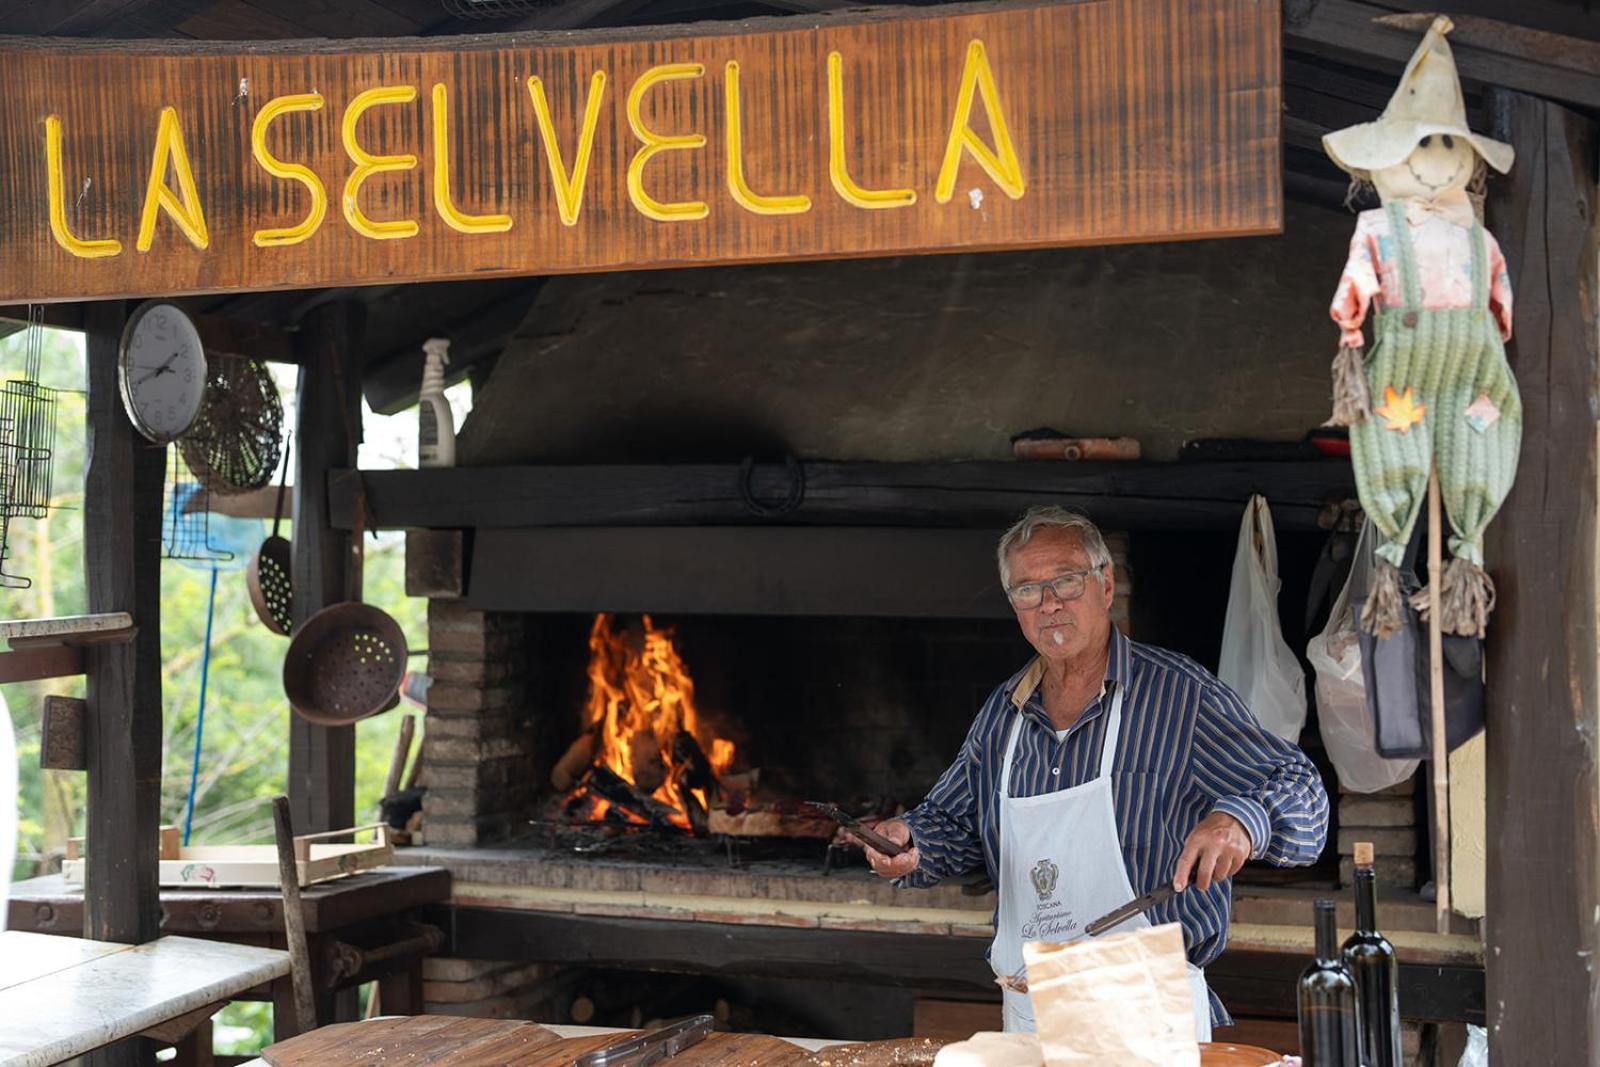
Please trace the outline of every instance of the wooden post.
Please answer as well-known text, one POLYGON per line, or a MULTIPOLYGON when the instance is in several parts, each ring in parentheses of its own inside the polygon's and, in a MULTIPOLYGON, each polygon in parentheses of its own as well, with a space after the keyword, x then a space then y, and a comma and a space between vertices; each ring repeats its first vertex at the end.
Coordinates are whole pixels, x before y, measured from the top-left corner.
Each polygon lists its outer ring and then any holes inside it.
MULTIPOLYGON (((349 534, 333 529, 329 522, 327 471, 336 468, 354 468, 360 431, 360 390, 354 356, 362 326, 358 305, 328 303, 311 311, 302 322, 298 337, 299 377, 292 535, 293 555, 294 621, 296 628, 322 607, 345 600, 350 551, 349 534)), ((354 824, 354 726, 325 728, 291 715, 288 791, 292 818, 301 833, 320 832, 354 824)))
MULTIPOLYGON (((166 450, 140 438, 124 412, 117 379, 117 353, 127 312, 120 302, 94 304, 86 311, 89 451, 83 520, 87 607, 90 612, 130 612, 138 631, 131 643, 91 644, 82 650, 86 669, 87 861, 83 934, 92 939, 131 943, 151 941, 159 935, 158 840, 162 734, 160 616, 161 517, 166 450)), ((128 1040, 91 1055, 96 1065, 138 1063, 140 1043, 128 1040)))
POLYGON ((1543 99, 1496 89, 1489 96, 1494 135, 1516 147, 1516 165, 1508 176, 1491 180, 1488 220, 1506 255, 1515 292, 1516 319, 1511 358, 1524 405, 1524 434, 1517 483, 1489 534, 1490 564, 1500 594, 1488 637, 1486 1003, 1491 1063, 1600 1063, 1600 786, 1596 742, 1600 726, 1600 684, 1597 680, 1597 477, 1600 473, 1596 417, 1600 359, 1597 349, 1597 133, 1594 121, 1543 99))

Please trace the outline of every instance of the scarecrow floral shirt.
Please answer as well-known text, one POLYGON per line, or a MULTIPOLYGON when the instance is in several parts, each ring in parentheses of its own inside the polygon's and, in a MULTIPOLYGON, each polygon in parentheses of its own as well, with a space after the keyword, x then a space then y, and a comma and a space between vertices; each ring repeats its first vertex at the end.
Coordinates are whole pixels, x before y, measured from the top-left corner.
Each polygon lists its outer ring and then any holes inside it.
MULTIPOLYGON (((1467 204, 1441 206, 1407 200, 1406 217, 1416 261, 1423 309, 1467 308, 1473 304, 1471 205, 1467 204)), ((1374 300, 1378 309, 1401 307, 1404 301, 1399 272, 1399 255, 1386 213, 1382 208, 1360 212, 1350 246, 1349 257, 1330 308, 1331 317, 1341 327, 1341 347, 1363 347, 1362 325, 1374 300)), ((1493 235, 1484 230, 1490 275, 1489 304, 1504 340, 1510 339, 1512 324, 1512 294, 1505 259, 1493 235)))

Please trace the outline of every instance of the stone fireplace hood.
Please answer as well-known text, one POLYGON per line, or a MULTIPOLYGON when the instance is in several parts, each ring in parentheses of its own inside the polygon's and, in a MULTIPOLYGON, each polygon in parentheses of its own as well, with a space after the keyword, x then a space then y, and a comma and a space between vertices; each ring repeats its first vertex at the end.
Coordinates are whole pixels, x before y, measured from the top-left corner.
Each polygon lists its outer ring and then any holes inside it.
POLYGON ((476 609, 503 611, 619 611, 973 618, 1009 616, 995 573, 994 546, 1000 532, 1032 503, 1058 503, 1082 509, 1109 531, 1233 530, 1251 493, 1268 496, 1278 530, 1314 530, 1327 504, 1354 496, 1350 466, 1340 461, 1268 463, 985 463, 834 463, 475 467, 410 471, 334 471, 330 478, 332 522, 350 528, 358 476, 364 486, 369 527, 417 531, 408 550, 408 589, 414 595, 458 596, 476 609))

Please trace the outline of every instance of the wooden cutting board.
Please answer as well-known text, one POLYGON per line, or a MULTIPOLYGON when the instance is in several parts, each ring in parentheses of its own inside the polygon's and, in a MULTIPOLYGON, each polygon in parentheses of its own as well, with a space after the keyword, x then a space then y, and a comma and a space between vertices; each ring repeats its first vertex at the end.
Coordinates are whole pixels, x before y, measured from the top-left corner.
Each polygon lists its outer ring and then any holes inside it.
MULTIPOLYGON (((265 1048, 261 1056, 272 1067, 435 1067, 563 1067, 582 1054, 626 1038, 622 1033, 563 1039, 539 1025, 525 1022, 444 1016, 418 1016, 330 1025, 265 1048)), ((669 1060, 673 1067, 793 1067, 807 1055, 802 1049, 779 1039, 762 1035, 715 1033, 669 1060)))
POLYGON ((435 1015, 406 1017, 329 1025, 267 1047, 261 1056, 272 1067, 336 1067, 343 1065, 410 1065, 416 1067, 438 1064, 522 1064, 535 1050, 563 1042, 555 1033, 528 1022, 435 1015))
MULTIPOLYGON (((671 1067, 795 1067, 806 1057, 806 1051, 782 1039, 763 1035, 712 1033, 704 1040, 662 1063, 671 1067)), ((530 1051, 526 1057, 514 1061, 517 1067, 566 1067, 578 1056, 622 1039, 626 1035, 612 1034, 562 1040, 530 1051)))

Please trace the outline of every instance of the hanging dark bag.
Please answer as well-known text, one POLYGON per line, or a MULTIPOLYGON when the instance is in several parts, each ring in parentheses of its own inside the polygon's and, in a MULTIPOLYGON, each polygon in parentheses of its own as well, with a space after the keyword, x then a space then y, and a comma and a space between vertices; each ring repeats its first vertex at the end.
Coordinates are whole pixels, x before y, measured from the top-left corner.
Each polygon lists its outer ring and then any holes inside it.
MULTIPOLYGON (((1390 759, 1425 759, 1431 757, 1431 688, 1427 625, 1413 608, 1405 607, 1401 629, 1383 640, 1361 630, 1360 638, 1367 706, 1375 725, 1375 750, 1390 759)), ((1447 749, 1452 751, 1484 730, 1483 644, 1479 638, 1443 634, 1445 720, 1447 749)), ((1415 574, 1415 556, 1424 531, 1419 523, 1400 569, 1403 605, 1421 584, 1415 574)), ((1364 602, 1367 590, 1359 590, 1355 603, 1364 602)))

